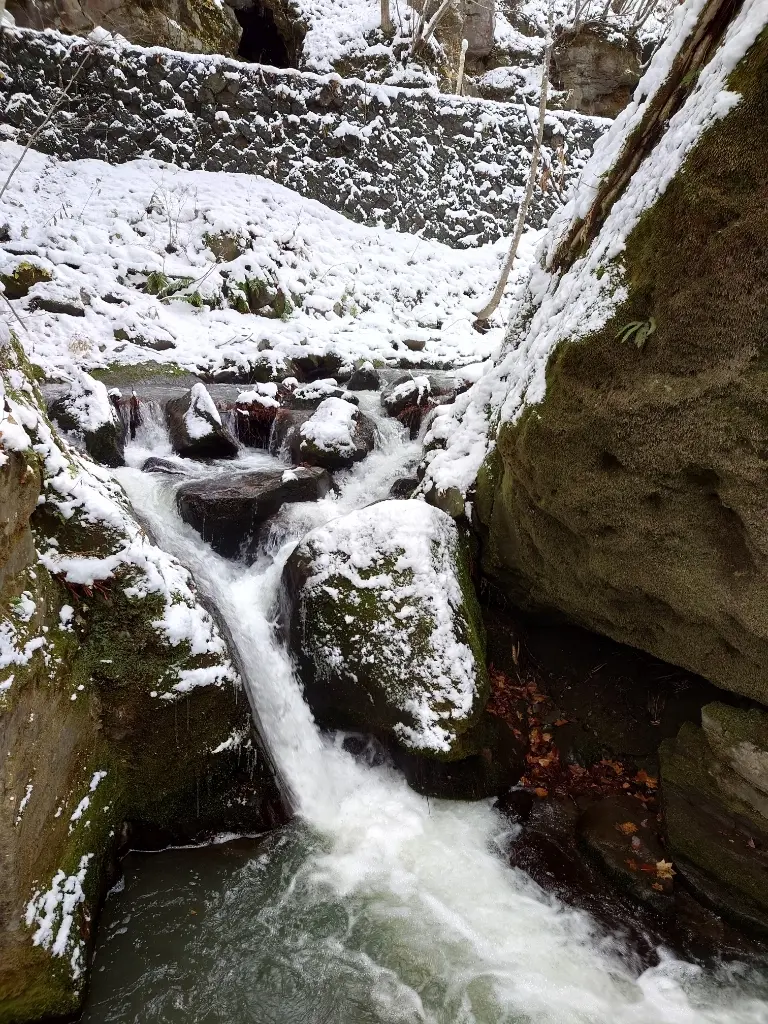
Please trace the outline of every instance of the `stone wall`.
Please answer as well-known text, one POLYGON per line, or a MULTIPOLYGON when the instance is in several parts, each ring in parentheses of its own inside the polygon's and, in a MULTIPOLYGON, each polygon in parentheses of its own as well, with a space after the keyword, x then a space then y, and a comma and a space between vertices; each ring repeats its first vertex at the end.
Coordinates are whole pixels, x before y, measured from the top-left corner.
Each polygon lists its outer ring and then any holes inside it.
MULTIPOLYGON (((359 221, 415 231, 454 245, 474 245, 507 234, 525 185, 532 134, 524 110, 516 105, 417 90, 365 85, 357 80, 272 69, 216 56, 206 57, 85 40, 26 30, 6 30, 0 37, 0 94, 7 134, 25 142, 86 58, 67 98, 35 142, 36 148, 68 158, 95 158, 117 163, 145 155, 194 169, 260 173, 359 221)), ((545 136, 549 153, 563 143, 571 175, 577 174, 607 122, 561 112, 548 119, 545 136)), ((540 226, 555 206, 552 191, 533 200, 530 223, 540 226)))

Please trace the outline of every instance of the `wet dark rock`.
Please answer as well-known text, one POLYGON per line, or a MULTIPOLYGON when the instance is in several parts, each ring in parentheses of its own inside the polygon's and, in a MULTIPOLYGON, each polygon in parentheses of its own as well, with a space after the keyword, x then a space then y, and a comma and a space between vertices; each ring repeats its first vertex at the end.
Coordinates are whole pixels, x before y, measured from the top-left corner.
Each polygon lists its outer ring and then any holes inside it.
POLYGON ((373 390, 379 390, 381 387, 381 379, 375 368, 371 365, 367 364, 355 370, 350 377, 347 383, 347 387, 350 391, 373 390))
POLYGON ((152 473, 157 473, 180 476, 186 475, 184 468, 171 460, 154 456, 147 459, 143 464, 141 468, 143 472, 152 473))
POLYGON ((390 416, 398 417, 409 408, 417 408, 426 409, 429 405, 432 393, 432 389, 428 378, 424 374, 414 377, 410 375, 402 375, 387 385, 382 392, 381 399, 381 404, 390 416))
POLYGON ((269 450, 273 455, 285 452, 292 452, 298 448, 298 432, 302 424, 306 422, 312 415, 312 410, 295 410, 281 407, 276 413, 271 430, 269 442, 269 450))
POLYGON ((407 499, 411 498, 415 489, 418 485, 418 480, 415 478, 407 477, 395 481, 390 488, 389 493, 389 498, 403 499, 407 499))
POLYGON ((595 801, 579 816, 577 829, 580 840, 587 852, 616 884, 634 898, 648 904, 660 913, 669 913, 672 909, 669 898, 673 889, 673 877, 666 867, 672 867, 660 842, 655 812, 651 811, 635 798, 616 796, 595 801))
POLYGON ((328 493, 332 481, 324 469, 299 467, 291 470, 225 474, 209 479, 192 481, 182 486, 176 494, 177 507, 183 520, 195 528, 214 550, 225 557, 242 557, 250 561, 256 557, 266 522, 286 503, 314 501, 328 493))
POLYGON ((218 412, 203 384, 198 383, 186 394, 167 403, 165 411, 171 443, 176 453, 185 458, 200 459, 234 458, 238 451, 237 442, 222 425, 218 412))

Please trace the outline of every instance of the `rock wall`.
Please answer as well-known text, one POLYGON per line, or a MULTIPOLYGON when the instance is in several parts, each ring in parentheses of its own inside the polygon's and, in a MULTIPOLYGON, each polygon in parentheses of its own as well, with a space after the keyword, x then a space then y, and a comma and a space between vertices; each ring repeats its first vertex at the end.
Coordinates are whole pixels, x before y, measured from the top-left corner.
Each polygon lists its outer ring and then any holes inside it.
MULTIPOLYGON (((5 120, 21 142, 39 125, 85 58, 66 100, 34 143, 39 150, 70 158, 93 158, 119 163, 146 155, 194 169, 237 171, 262 174, 357 220, 424 234, 453 245, 474 245, 507 234, 526 180, 531 134, 524 112, 516 105, 446 95, 426 90, 406 90, 239 63, 226 59, 95 43, 53 34, 14 30, 0 36, 0 100, 5 104, 5 120)), ((607 123, 572 113, 549 117, 544 138, 550 151, 564 142, 570 175, 577 174, 607 123)), ((532 205, 529 223, 540 227, 555 206, 552 193, 537 196, 532 205)))
POLYGON ((482 489, 481 511, 490 530, 484 563, 527 603, 558 609, 579 623, 689 669, 738 694, 768 703, 768 611, 763 595, 768 584, 768 530, 764 513, 768 458, 768 393, 765 389, 768 292, 768 185, 761 153, 768 141, 768 39, 764 35, 732 76, 730 87, 742 94, 741 102, 704 134, 656 204, 647 210, 627 240, 622 276, 628 295, 600 330, 558 346, 548 360, 546 398, 503 426, 482 489), (634 322, 656 325, 643 348, 617 337, 634 322))
POLYGON ((220 630, 199 601, 188 573, 151 543, 137 523, 120 488, 106 473, 70 449, 53 431, 19 345, 0 337, 0 749, 0 1021, 16 1024, 75 1013, 83 996, 97 913, 119 852, 136 839, 143 845, 194 841, 221 831, 260 832, 283 819, 282 803, 267 761, 253 743, 250 707, 220 630))

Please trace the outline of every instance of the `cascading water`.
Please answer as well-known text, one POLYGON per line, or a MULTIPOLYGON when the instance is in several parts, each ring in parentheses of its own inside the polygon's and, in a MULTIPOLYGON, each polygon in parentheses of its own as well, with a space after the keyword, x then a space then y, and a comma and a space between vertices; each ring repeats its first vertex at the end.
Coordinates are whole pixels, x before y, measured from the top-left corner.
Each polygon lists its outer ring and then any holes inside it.
MULTIPOLYGON (((199 869, 171 854, 153 884, 137 893, 128 918, 106 912, 85 1021, 293 1024, 417 1024, 512 1024, 582 1024, 767 1024, 768 983, 752 970, 732 966, 711 972, 664 956, 655 968, 642 971, 618 939, 607 938, 585 914, 564 907, 543 892, 505 856, 515 832, 489 805, 433 801, 418 796, 389 765, 352 758, 337 738, 322 736, 315 726, 287 654, 278 641, 272 623, 282 567, 295 543, 307 529, 383 496, 419 451, 395 422, 379 418, 377 396, 362 395, 361 407, 378 421, 381 437, 377 450, 342 479, 340 495, 283 509, 263 559, 251 568, 218 558, 175 513, 174 479, 126 468, 119 475, 135 507, 150 523, 159 543, 185 563, 227 621, 274 759, 293 796, 297 818, 224 873, 218 867, 201 891, 199 869)), ((161 429, 146 422, 127 454, 134 467, 149 455, 171 452, 161 429)), ((272 457, 253 451, 235 462, 239 469, 275 466, 272 457)))

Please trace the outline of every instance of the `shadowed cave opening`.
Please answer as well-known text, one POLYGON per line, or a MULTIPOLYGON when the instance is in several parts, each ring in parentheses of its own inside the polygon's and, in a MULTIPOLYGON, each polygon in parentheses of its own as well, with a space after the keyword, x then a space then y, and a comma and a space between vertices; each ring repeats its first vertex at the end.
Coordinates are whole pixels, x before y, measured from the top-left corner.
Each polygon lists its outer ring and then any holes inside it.
POLYGON ((238 52, 239 57, 248 62, 265 64, 280 68, 297 67, 295 48, 287 44, 277 26, 273 12, 267 5, 257 1, 253 6, 234 10, 242 30, 242 34, 238 52))

